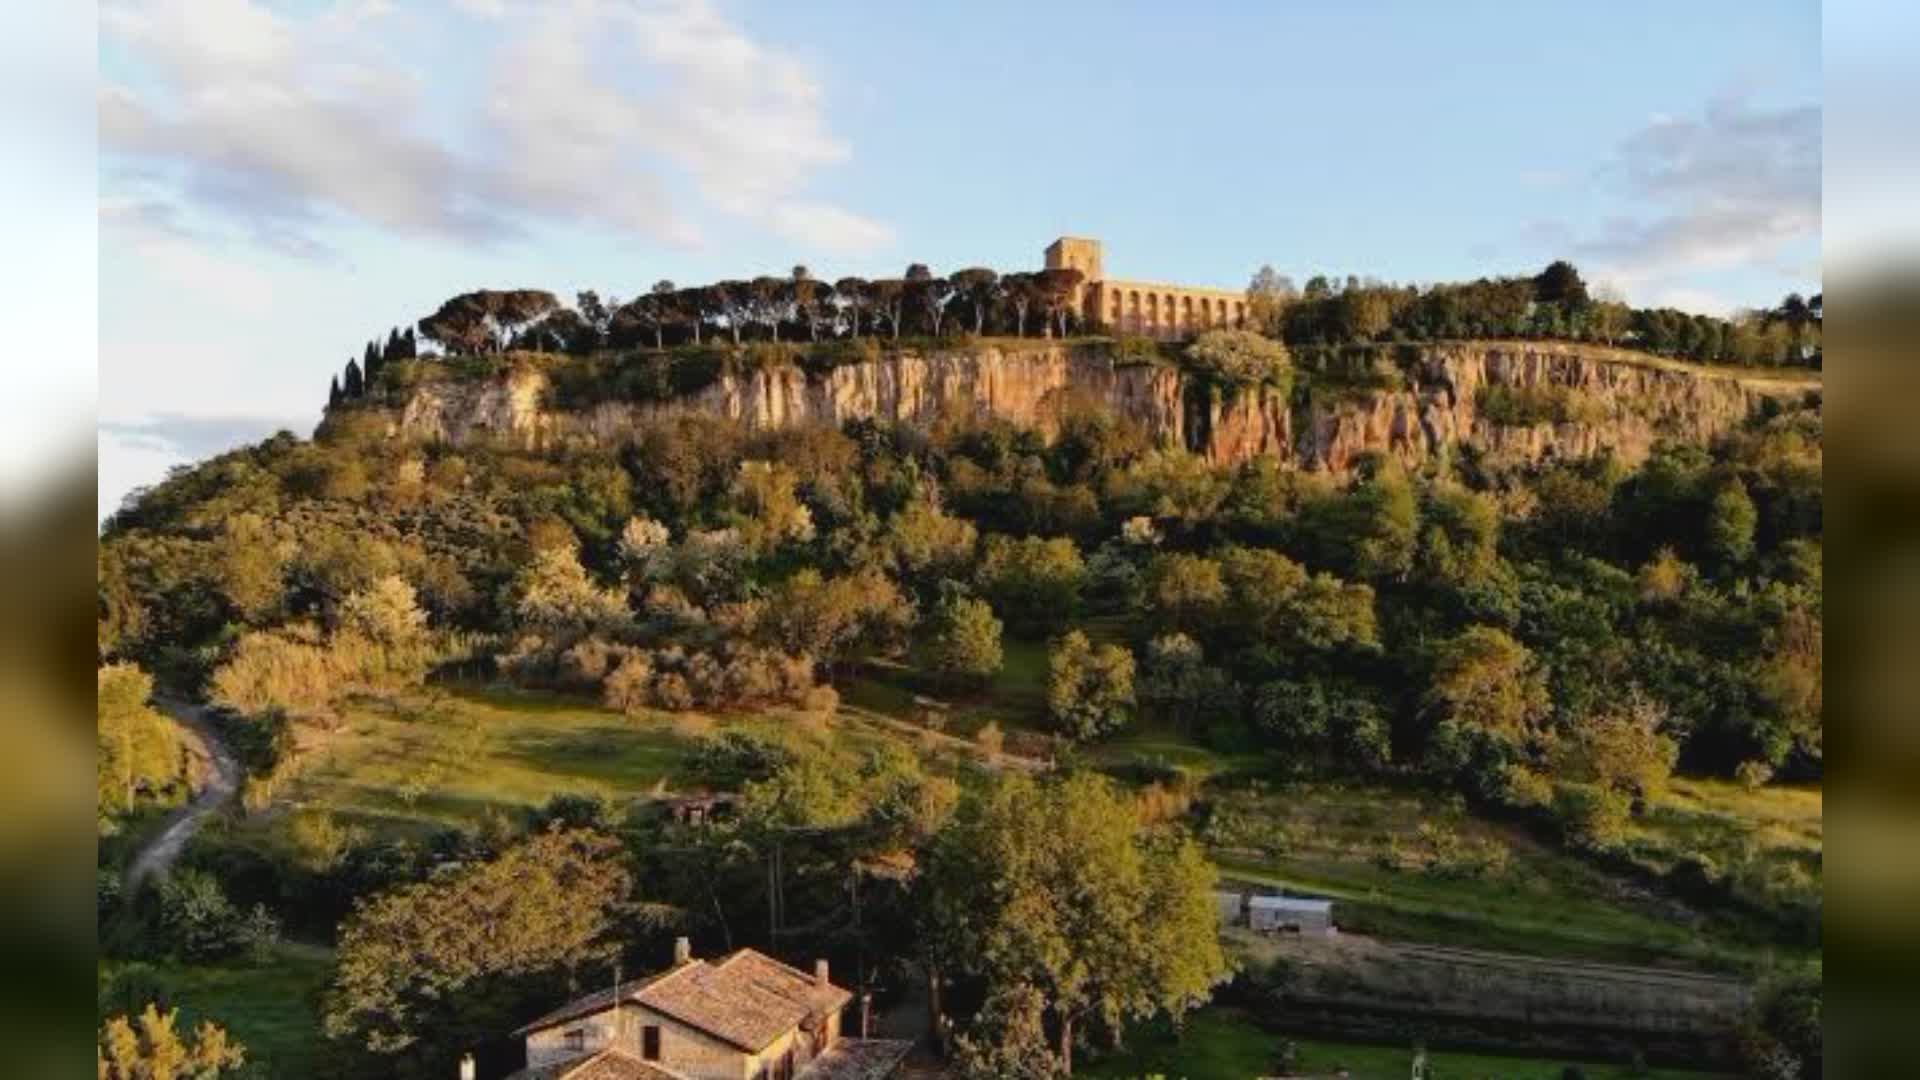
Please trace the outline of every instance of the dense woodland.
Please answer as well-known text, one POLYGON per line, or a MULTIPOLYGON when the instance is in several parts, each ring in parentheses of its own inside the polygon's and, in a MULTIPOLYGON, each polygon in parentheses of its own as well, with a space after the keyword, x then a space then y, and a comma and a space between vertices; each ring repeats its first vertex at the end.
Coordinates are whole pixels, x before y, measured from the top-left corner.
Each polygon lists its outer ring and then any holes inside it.
MULTIPOLYGON (((1628 864, 1623 831, 1676 770, 1761 784, 1821 776, 1821 430, 1819 401, 1779 401, 1712 446, 1664 444, 1636 468, 1608 458, 1519 468, 1466 456, 1418 475, 1378 457, 1347 486, 1264 459, 1217 468, 1100 411, 1070 412, 1053 440, 1004 423, 952 418, 926 431, 875 425, 754 435, 713 417, 663 420, 616 453, 407 445, 364 410, 334 408, 311 442, 285 434, 173 473, 105 525, 99 563, 102 833, 131 811, 177 799, 181 784, 147 681, 220 704, 248 765, 247 807, 265 811, 305 729, 324 731, 341 702, 445 681, 488 680, 595 699, 631 715, 770 713, 795 736, 712 735, 697 766, 714 789, 744 792, 741 820, 715 833, 633 820, 605 804, 561 798, 526 819, 409 842, 373 838, 328 818, 299 818, 284 852, 208 845, 161 889, 124 897, 102 871, 104 944, 124 954, 230 955, 286 933, 336 942, 339 966, 325 1011, 343 1072, 365 1063, 437 1076, 458 1047, 483 1043, 619 959, 639 971, 677 927, 719 944, 823 943, 870 962, 944 973, 954 1053, 972 1075, 1050 1075, 1140 1020, 1197 1006, 1226 972, 1185 802, 1131 815, 1132 786, 1076 765, 1082 750, 1139 727, 1254 760, 1265 777, 1359 777, 1461 794, 1480 813, 1522 823, 1587 858, 1628 864), (1026 750, 1061 766, 1042 778, 993 774, 959 785, 899 747, 861 749, 808 738, 867 664, 911 658, 939 698, 984 693, 1012 640, 1047 642, 1046 699, 1026 750), (474 907, 492 909, 505 958, 475 963, 474 907), (1061 945, 1112 942, 1106 954, 1065 963, 1061 945)), ((1021 332, 1064 320, 1065 279, 966 271, 944 280, 912 271, 894 283, 765 278, 562 309, 548 293, 469 293, 419 323, 449 354, 660 346, 685 339, 1021 332)), ((1817 363, 1819 300, 1734 323, 1631 310, 1589 298, 1570 267, 1531 278, 1409 290, 1315 279, 1297 297, 1268 274, 1254 284, 1266 330, 1297 344, 1519 334, 1627 342, 1663 353, 1746 363, 1817 363)), ((1700 855, 1675 866, 1662 887, 1760 914, 1784 942, 1818 942, 1819 882, 1749 879, 1700 855)), ((1235 378, 1291 379, 1286 350, 1246 332, 1204 334, 1181 360, 1235 378)), ((355 400, 421 355, 410 330, 349 365, 335 403, 355 400)))

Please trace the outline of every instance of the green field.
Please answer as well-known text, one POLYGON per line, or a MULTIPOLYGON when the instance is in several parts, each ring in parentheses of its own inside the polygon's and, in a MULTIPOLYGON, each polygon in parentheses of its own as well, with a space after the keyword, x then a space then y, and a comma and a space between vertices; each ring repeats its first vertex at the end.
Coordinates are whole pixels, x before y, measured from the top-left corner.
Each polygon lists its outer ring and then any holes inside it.
MULTIPOLYGON (((1263 1031, 1235 1009, 1210 1007, 1189 1016, 1178 1039, 1161 1023, 1132 1034, 1124 1051, 1102 1060, 1076 1061, 1076 1075, 1117 1080, 1157 1076, 1170 1080, 1241 1080, 1278 1073, 1283 1046, 1291 1041, 1295 1051, 1292 1068, 1298 1075, 1329 1076, 1344 1068, 1354 1080, 1406 1080, 1415 1053, 1411 1048, 1342 1043, 1291 1037, 1263 1031)), ((1588 1080, 1610 1080, 1640 1077, 1649 1080, 1702 1080, 1715 1074, 1656 1068, 1636 1073, 1621 1063, 1596 1063, 1434 1051, 1427 1055, 1433 1080, 1561 1080, 1568 1065, 1577 1065, 1588 1080)))
MULTIPOLYGON (((1337 898, 1344 928, 1388 938, 1631 963, 1679 962, 1750 971, 1771 951, 1742 945, 1750 935, 1728 915, 1706 918, 1514 827, 1476 819, 1457 799, 1430 792, 1366 784, 1298 782, 1201 791, 1213 810, 1203 837, 1223 875, 1337 898)), ((363 701, 346 710, 339 729, 322 737, 276 794, 276 806, 320 809, 383 833, 420 835, 451 825, 476 826, 490 810, 516 814, 560 792, 600 795, 616 802, 697 786, 683 764, 696 739, 719 730, 787 731, 809 723, 782 712, 716 719, 697 715, 624 717, 586 699, 492 687, 462 686, 429 690, 391 703, 363 701)), ((1750 868, 1750 877, 1790 875, 1817 884, 1822 805, 1818 790, 1767 787, 1754 793, 1726 782, 1676 779, 1668 796, 1637 822, 1637 853, 1653 865, 1683 845, 1750 868)), ((1049 753, 1033 727, 1043 708, 1045 644, 1009 641, 1007 666, 994 686, 975 697, 953 697, 941 729, 963 741, 989 721, 1001 724, 1011 752, 1049 753)), ((876 667, 848 684, 835 737, 854 740, 907 738, 925 722, 917 671, 876 667)), ((1176 732, 1139 730, 1085 751, 1091 764, 1113 766, 1145 761, 1177 766, 1199 783, 1248 763, 1198 746, 1176 732)), ((270 813, 250 827, 271 829, 282 816, 270 813)), ((971 749, 946 741, 949 758, 971 749)))
MULTIPOLYGON (((1516 828, 1475 818, 1458 800, 1434 793, 1367 785, 1303 782, 1220 794, 1203 837, 1225 876, 1336 898, 1342 928, 1385 938, 1626 963, 1685 962, 1705 967, 1749 970, 1777 956, 1779 949, 1746 943, 1765 937, 1727 914, 1709 918, 1670 898, 1650 891, 1516 828)), ((1729 785, 1687 784, 1675 791, 1720 793, 1740 790, 1729 785)))
MULTIPOLYGON (((267 963, 256 965, 242 959, 208 966, 162 962, 151 965, 153 974, 165 992, 169 1006, 179 1008, 176 1030, 189 1031, 203 1019, 216 1020, 247 1048, 249 1064, 261 1075, 279 1080, 311 1075, 323 1038, 320 1028, 320 998, 331 972, 331 951, 308 945, 282 944, 267 963)), ((98 974, 104 986, 114 968, 103 963, 98 974)))
POLYGON ((350 821, 392 831, 429 831, 450 825, 475 826, 491 810, 510 812, 541 804, 557 792, 595 795, 618 801, 653 792, 685 790, 694 783, 684 768, 686 755, 697 739, 712 731, 732 729, 771 730, 791 721, 778 716, 718 720, 695 715, 627 717, 586 699, 492 687, 434 688, 390 702, 360 701, 345 710, 337 730, 320 735, 276 793, 276 804, 326 810, 350 821))

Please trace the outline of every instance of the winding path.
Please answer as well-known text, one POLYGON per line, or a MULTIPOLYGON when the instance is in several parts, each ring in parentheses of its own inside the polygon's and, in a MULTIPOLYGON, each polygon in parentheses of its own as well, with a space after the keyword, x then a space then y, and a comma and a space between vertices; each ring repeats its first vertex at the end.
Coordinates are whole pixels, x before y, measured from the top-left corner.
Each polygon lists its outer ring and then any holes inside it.
POLYGON ((130 892, 152 874, 164 877, 189 840, 208 816, 217 810, 235 794, 241 773, 237 760, 219 737, 207 715, 205 707, 157 698, 155 703, 201 743, 213 769, 205 785, 188 804, 175 812, 163 827, 130 861, 125 877, 125 886, 130 892))

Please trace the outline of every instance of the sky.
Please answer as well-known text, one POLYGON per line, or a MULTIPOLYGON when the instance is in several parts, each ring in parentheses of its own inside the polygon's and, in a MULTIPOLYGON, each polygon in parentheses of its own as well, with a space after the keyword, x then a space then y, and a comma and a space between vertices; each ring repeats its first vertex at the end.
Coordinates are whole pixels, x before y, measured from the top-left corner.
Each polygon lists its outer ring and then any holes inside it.
POLYGON ((1100 237, 1109 275, 1240 288, 1262 263, 1301 280, 1317 272, 1417 283, 1531 272, 1561 256, 1632 302, 1722 314, 1820 288, 1823 118, 1820 5, 1810 2, 1546 4, 998 2, 926 5, 707 0, 631 2, 105 0, 98 11, 99 511, 170 468, 285 428, 310 433, 331 377, 365 342, 474 287, 529 287, 630 296, 663 278, 688 283, 811 267, 817 277, 896 275, 908 264, 1032 269, 1057 234, 1100 237))

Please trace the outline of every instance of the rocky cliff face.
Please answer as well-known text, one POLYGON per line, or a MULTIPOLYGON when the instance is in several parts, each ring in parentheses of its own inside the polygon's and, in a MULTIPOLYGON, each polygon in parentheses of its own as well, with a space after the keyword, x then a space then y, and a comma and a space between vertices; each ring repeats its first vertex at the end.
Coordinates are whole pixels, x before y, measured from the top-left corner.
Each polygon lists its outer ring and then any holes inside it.
POLYGON ((1098 406, 1140 423, 1158 439, 1225 463, 1269 455, 1296 466, 1345 474, 1363 454, 1389 453, 1412 467, 1464 447, 1511 462, 1583 457, 1606 451, 1636 462, 1663 436, 1705 442, 1744 420, 1765 395, 1798 392, 1793 383, 1760 383, 1594 347, 1555 343, 1497 342, 1427 346, 1401 355, 1404 389, 1329 389, 1325 381, 1296 406, 1263 387, 1230 392, 1201 384, 1169 366, 1123 365, 1087 349, 1043 343, 1017 348, 984 347, 927 353, 906 350, 811 377, 794 366, 723 376, 701 391, 666 402, 606 403, 571 411, 547 408, 547 376, 529 367, 491 380, 425 382, 393 415, 391 429, 397 437, 455 443, 501 440, 520 446, 617 445, 650 423, 673 414, 698 413, 729 418, 754 431, 872 419, 925 426, 941 415, 972 413, 1051 431, 1066 408, 1098 406), (1577 404, 1578 420, 1520 425, 1496 423, 1481 409, 1482 389, 1494 385, 1577 404))

